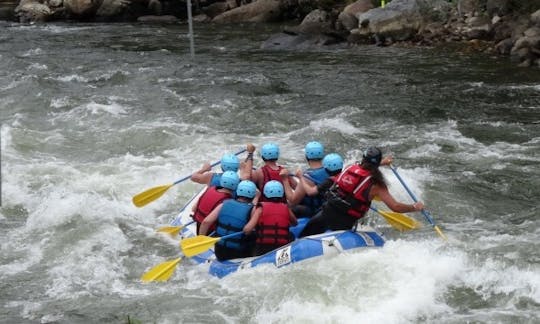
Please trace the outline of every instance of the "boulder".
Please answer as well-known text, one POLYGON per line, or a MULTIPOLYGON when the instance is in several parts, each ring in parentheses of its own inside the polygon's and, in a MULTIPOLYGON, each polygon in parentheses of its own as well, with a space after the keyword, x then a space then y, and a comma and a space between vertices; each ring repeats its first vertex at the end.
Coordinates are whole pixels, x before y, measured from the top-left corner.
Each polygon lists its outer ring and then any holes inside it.
POLYGON ((35 22, 44 22, 49 20, 54 13, 48 6, 33 0, 22 0, 19 4, 15 9, 15 13, 18 18, 20 22, 24 23, 35 22))
POLYGON ((499 15, 500 16, 506 15, 510 12, 511 6, 511 1, 513 0, 487 0, 486 5, 486 10, 489 16, 499 15))
POLYGON ((330 17, 329 13, 323 10, 317 9, 309 13, 303 20, 300 25, 296 28, 297 32, 302 33, 314 34, 325 33, 330 32, 333 28, 333 24, 330 17))
POLYGON ((374 8, 374 7, 371 0, 357 0, 357 1, 345 7, 343 11, 345 13, 355 15, 366 12, 374 8))
POLYGON ((423 24, 423 18, 420 12, 420 8, 416 0, 395 0, 387 4, 385 8, 376 8, 364 13, 359 14, 357 18, 359 22, 359 28, 352 30, 351 33, 363 35, 375 34, 384 37, 390 37, 399 41, 407 40, 417 33, 423 24))
POLYGON ((202 8, 202 12, 211 18, 213 18, 225 12, 230 9, 229 4, 226 2, 216 2, 214 3, 213 3, 208 6, 202 8))
POLYGON ((336 49, 339 48, 343 48, 347 46, 342 40, 329 35, 319 34, 315 35, 311 34, 296 34, 283 32, 272 36, 261 45, 261 49, 270 50, 318 50, 318 49, 331 47, 336 49))
POLYGON ((510 55, 513 45, 513 41, 511 38, 507 38, 497 43, 497 44, 495 47, 495 51, 500 54, 503 55, 510 55))
POLYGON ((76 16, 93 16, 98 10, 102 4, 104 0, 64 0, 63 3, 67 13, 76 16))
POLYGON ((538 10, 531 14, 530 19, 531 23, 537 26, 540 26, 540 10, 538 10))
POLYGON ((131 3, 131 1, 129 0, 103 0, 96 13, 97 16, 102 17, 113 17, 120 14, 126 10, 131 3))
POLYGON ((349 31, 355 28, 357 28, 358 24, 358 20, 356 17, 357 15, 368 11, 374 8, 373 4, 372 4, 371 0, 357 0, 357 1, 345 7, 343 11, 339 15, 337 20, 338 26, 343 27, 342 29, 349 31))
POLYGON ((458 0, 457 5, 458 11, 460 15, 473 16, 475 11, 479 6, 479 0, 458 0))
POLYGON ((343 29, 349 31, 355 29, 358 25, 358 21, 355 15, 349 13, 343 12, 341 12, 338 17, 337 22, 337 28, 339 29, 343 29))
POLYGON ((474 16, 466 20, 467 27, 464 32, 465 36, 469 39, 487 39, 491 28, 491 21, 488 17, 482 16, 483 17, 474 16))
POLYGON ((222 23, 230 23, 251 22, 255 23, 274 22, 279 21, 288 8, 282 4, 281 0, 258 0, 258 1, 247 4, 225 12, 213 18, 211 22, 222 23))

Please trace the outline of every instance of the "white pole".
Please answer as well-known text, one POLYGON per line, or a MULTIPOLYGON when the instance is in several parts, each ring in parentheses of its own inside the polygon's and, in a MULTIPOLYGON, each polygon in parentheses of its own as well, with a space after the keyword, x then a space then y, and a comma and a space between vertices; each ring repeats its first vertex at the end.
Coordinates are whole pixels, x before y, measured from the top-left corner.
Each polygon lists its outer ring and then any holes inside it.
POLYGON ((190 49, 191 58, 193 59, 195 55, 194 48, 194 38, 193 31, 192 12, 192 7, 191 0, 187 0, 188 23, 189 27, 190 49))

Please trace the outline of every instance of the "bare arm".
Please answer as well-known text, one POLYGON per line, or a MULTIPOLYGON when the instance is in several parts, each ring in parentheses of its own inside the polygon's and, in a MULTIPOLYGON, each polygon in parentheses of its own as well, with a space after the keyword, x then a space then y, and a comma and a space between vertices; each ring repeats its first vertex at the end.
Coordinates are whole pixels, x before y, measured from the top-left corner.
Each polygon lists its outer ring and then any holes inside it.
POLYGON ((248 223, 244 226, 243 231, 246 234, 250 234, 255 228, 258 222, 260 216, 262 212, 262 207, 256 207, 254 212, 252 214, 250 219, 248 223))
POLYGON ((300 181, 300 186, 297 187, 302 187, 304 192, 309 196, 314 196, 318 194, 318 190, 316 185, 312 182, 304 178, 302 172, 297 172, 297 175, 300 181))
POLYGON ((251 181, 255 183, 258 188, 264 177, 263 173, 262 175, 262 171, 259 167, 259 169, 253 170, 251 172, 251 181))
POLYGON ((202 167, 191 175, 191 180, 194 182, 202 184, 209 184, 212 178, 213 174, 211 171, 211 165, 207 162, 208 163, 204 163, 202 167))
POLYGON ((289 171, 285 168, 284 168, 280 171, 280 175, 284 189, 286 198, 288 202, 292 204, 293 196, 294 198, 294 193, 289 181, 288 182, 289 175, 289 171))
POLYGON ((219 213, 221 209, 223 204, 222 203, 217 206, 205 217, 200 226, 198 235, 205 235, 208 233, 208 229, 212 226, 211 225, 217 221, 219 213))
POLYGON ((417 211, 421 211, 425 205, 421 202, 417 202, 413 204, 406 204, 396 201, 393 196, 389 193, 388 189, 379 185, 374 185, 370 191, 369 197, 372 199, 377 195, 392 211, 402 213, 412 212, 417 211))
POLYGON ((247 150, 248 154, 245 160, 246 161, 241 162, 240 165, 240 179, 243 180, 248 180, 252 178, 253 160, 253 154, 256 148, 253 144, 249 143, 246 147, 246 152, 247 150))

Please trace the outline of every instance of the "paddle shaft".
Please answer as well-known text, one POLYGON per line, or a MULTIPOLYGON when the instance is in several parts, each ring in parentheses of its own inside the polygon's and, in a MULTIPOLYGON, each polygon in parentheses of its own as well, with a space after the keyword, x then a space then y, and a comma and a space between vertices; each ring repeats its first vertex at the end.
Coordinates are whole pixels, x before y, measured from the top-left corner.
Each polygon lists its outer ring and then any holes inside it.
MULTIPOLYGON (((390 168, 394 174, 408 193, 415 203, 419 201, 417 199, 416 197, 406 184, 397 171, 391 164, 390 168)), ((427 220, 432 226, 436 226, 435 222, 434 221, 430 215, 429 212, 422 208, 421 212, 427 220)))
MULTIPOLYGON (((189 175, 185 177, 178 180, 174 182, 173 181, 173 185, 175 185, 179 183, 187 180, 191 178, 191 175, 189 175)), ((243 153, 247 150, 245 149, 243 149, 235 153, 234 154, 234 155, 238 155, 243 153)), ((211 163, 211 167, 214 167, 221 163, 221 159, 220 161, 214 162, 212 165, 211 163)))

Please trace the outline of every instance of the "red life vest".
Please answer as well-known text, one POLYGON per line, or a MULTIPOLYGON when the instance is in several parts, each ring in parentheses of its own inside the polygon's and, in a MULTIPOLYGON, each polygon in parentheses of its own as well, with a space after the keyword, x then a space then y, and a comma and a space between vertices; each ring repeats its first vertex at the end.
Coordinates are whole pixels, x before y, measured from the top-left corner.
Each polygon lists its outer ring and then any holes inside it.
POLYGON ((273 179, 282 183, 282 180, 279 174, 283 167, 278 165, 278 169, 274 170, 269 165, 265 165, 261 167, 261 170, 263 174, 263 178, 262 183, 259 183, 259 189, 262 193, 265 184, 273 179))
MULTIPOLYGON (((283 182, 279 174, 283 167, 278 165, 278 169, 274 170, 270 166, 266 165, 260 168, 263 174, 263 178, 262 183, 258 183, 258 187, 261 192, 263 192, 264 186, 268 181, 274 180, 278 181, 283 184, 283 182)), ((260 200, 261 202, 265 201, 269 201, 270 200, 263 195, 261 195, 260 200)), ((286 204, 287 200, 285 196, 285 194, 284 197, 280 200, 286 204)))
POLYGON ((257 226, 257 237, 256 242, 257 244, 276 245, 285 245, 291 241, 290 232, 289 234, 290 219, 288 206, 284 203, 272 202, 261 202, 262 212, 259 218, 257 226))
POLYGON ((217 190, 217 187, 208 187, 206 191, 202 194, 198 201, 193 218, 197 223, 201 223, 204 219, 214 208, 225 200, 225 199, 232 198, 231 194, 227 192, 221 192, 217 190))
POLYGON ((369 209, 371 202, 369 198, 369 193, 373 184, 373 182, 370 171, 363 169, 359 164, 354 164, 343 170, 340 175, 335 179, 335 184, 330 190, 336 191, 340 197, 349 203, 350 207, 346 213, 353 217, 358 218, 362 218, 369 209))

